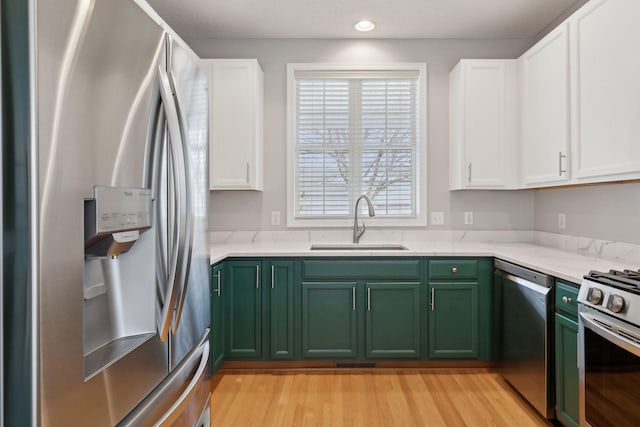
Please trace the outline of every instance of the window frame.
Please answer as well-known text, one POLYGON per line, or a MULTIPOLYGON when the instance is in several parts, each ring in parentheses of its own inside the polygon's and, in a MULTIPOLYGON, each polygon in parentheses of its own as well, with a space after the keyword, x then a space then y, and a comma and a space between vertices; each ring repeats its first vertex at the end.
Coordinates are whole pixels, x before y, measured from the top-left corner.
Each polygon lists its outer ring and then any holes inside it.
POLYGON ((367 225, 374 227, 394 227, 427 226, 427 129, 428 114, 427 105, 427 63, 348 64, 344 63, 287 63, 287 70, 287 201, 287 226, 292 228, 301 227, 353 227, 353 217, 349 218, 295 218, 295 179, 296 163, 295 153, 296 131, 295 127, 296 119, 296 105, 295 72, 300 71, 315 71, 319 72, 358 71, 368 72, 373 71, 417 71, 420 115, 420 134, 418 144, 418 171, 416 179, 416 201, 417 216, 388 218, 361 216, 367 220, 367 225))

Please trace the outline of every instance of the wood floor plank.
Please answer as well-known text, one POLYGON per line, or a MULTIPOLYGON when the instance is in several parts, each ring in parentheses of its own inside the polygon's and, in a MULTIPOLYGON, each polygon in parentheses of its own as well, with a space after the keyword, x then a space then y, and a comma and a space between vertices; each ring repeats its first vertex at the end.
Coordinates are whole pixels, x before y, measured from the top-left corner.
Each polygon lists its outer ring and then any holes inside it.
POLYGON ((499 414, 508 422, 508 426, 518 425, 521 426, 530 426, 541 427, 550 425, 547 421, 542 418, 524 401, 520 398, 517 394, 499 375, 494 373, 490 376, 477 377, 477 381, 481 382, 484 388, 483 392, 489 399, 490 404, 494 406, 499 414), (500 398, 506 393, 511 399, 500 398))
MULTIPOLYGON (((486 392, 486 390, 480 386, 477 380, 482 374, 470 374, 468 378, 464 383, 465 388, 470 395, 475 407, 480 407, 485 411, 486 415, 487 424, 496 427, 509 427, 509 424, 506 423, 500 413, 492 403, 486 392)), ((462 382, 459 377, 456 381, 462 382)))
POLYGON ((403 392, 409 396, 408 399, 415 401, 415 408, 412 412, 414 425, 418 424, 424 420, 428 420, 429 426, 438 427, 446 426, 446 422, 439 411, 431 393, 424 380, 418 371, 413 371, 401 376, 402 382, 407 385, 403 388, 403 392))
POLYGON ((219 427, 320 427, 372 427, 451 426, 542 427, 551 425, 519 398, 497 374, 485 369, 381 369, 283 371, 220 371, 213 382, 212 405, 212 426, 219 427))
POLYGON ((345 388, 343 388, 343 400, 345 403, 345 413, 350 413, 346 420, 348 425, 360 427, 368 426, 365 420, 368 414, 363 410, 366 406, 364 389, 365 390, 365 375, 353 374, 348 374, 348 381, 345 388))
POLYGON ((435 373, 437 374, 425 375, 421 375, 434 401, 435 405, 445 421, 445 425, 460 426, 465 426, 466 424, 461 415, 456 408, 454 395, 455 389, 448 387, 445 383, 448 379, 446 375, 442 373, 435 373), (441 377, 445 375, 444 379, 441 377))

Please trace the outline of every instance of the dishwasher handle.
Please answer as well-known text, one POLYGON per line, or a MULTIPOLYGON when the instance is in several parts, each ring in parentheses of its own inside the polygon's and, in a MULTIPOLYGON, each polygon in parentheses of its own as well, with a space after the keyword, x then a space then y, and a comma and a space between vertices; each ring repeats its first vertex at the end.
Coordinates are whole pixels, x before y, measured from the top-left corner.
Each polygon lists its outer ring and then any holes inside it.
POLYGON ((520 277, 515 276, 502 271, 497 271, 497 274, 499 274, 506 279, 519 285, 529 289, 541 295, 545 296, 552 292, 552 288, 536 284, 520 277))
POLYGON ((554 281, 553 277, 543 273, 523 267, 519 265, 504 261, 499 259, 495 259, 494 266, 498 272, 521 278, 533 283, 550 288, 554 287, 554 281))

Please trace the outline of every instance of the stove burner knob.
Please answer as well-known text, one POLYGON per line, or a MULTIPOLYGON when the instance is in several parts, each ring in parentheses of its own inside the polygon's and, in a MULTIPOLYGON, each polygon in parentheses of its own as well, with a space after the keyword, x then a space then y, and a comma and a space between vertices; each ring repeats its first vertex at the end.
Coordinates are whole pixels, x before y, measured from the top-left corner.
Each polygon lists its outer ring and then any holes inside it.
POLYGON ((619 295, 612 295, 609 299, 607 304, 607 308, 611 311, 615 313, 619 313, 624 309, 625 303, 624 299, 619 295))
POLYGON ((587 297, 587 301, 592 304, 597 305, 601 304, 602 303, 603 295, 602 290, 601 290, 597 288, 591 288, 588 293, 587 297))

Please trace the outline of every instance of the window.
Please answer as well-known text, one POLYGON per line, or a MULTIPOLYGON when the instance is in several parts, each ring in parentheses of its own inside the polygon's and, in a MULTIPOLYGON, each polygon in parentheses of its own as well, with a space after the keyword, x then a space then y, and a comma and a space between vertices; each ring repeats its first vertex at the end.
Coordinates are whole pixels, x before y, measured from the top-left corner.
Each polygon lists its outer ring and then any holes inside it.
POLYGON ((426 225, 426 64, 399 64, 359 67, 324 64, 288 64, 289 135, 288 156, 288 226, 352 226, 355 200, 363 194, 370 198, 376 210, 376 217, 368 220, 369 224, 394 226, 426 225))
MULTIPOLYGON (((208 121, 209 117, 208 112, 208 82, 205 76, 200 75, 188 89, 191 91, 185 95, 184 100, 191 102, 187 107, 187 128, 190 152, 190 158, 193 163, 191 167, 199 172, 195 174, 199 181, 197 185, 199 189, 209 189, 209 176, 207 172, 208 162, 208 121)), ((198 218, 206 218, 208 208, 208 191, 200 191, 195 194, 196 198, 193 203, 194 215, 198 218)))

